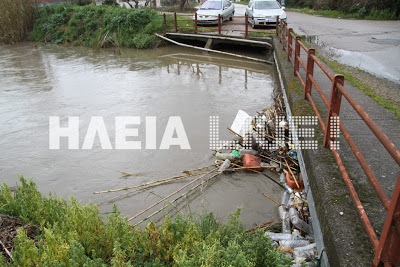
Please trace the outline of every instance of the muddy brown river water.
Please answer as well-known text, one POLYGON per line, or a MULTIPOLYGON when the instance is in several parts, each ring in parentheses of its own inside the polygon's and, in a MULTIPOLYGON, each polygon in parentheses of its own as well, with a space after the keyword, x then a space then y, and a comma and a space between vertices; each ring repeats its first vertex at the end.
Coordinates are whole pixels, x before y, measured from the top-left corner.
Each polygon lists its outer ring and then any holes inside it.
MULTIPOLYGON (((11 186, 15 185, 19 175, 34 179, 42 193, 50 192, 66 197, 73 195, 83 204, 90 201, 100 205, 101 212, 110 212, 114 203, 127 216, 133 215, 173 192, 191 180, 165 185, 137 194, 115 198, 118 194, 93 195, 92 192, 130 186, 177 175, 182 171, 212 164, 216 160, 209 149, 209 116, 220 116, 220 139, 233 139, 225 128, 230 126, 238 110, 242 109, 251 114, 272 104, 271 94, 277 85, 274 67, 258 63, 238 60, 234 58, 208 55, 172 46, 151 50, 123 50, 121 55, 116 55, 113 50, 104 50, 94 54, 85 48, 71 48, 52 46, 37 47, 29 42, 15 46, 0 46, 0 179, 11 186), (60 116, 61 127, 66 127, 70 116, 79 116, 79 149, 73 150, 68 149, 67 138, 60 138, 60 149, 49 150, 49 116, 60 116), (127 138, 141 142, 141 149, 118 150, 115 146, 115 118, 121 116, 140 116, 140 124, 132 127, 138 129, 138 136, 127 138), (159 149, 168 120, 173 115, 181 118, 191 149, 181 149, 178 145, 166 150, 159 149), (102 117, 113 149, 103 149, 97 136, 92 149, 81 149, 91 118, 96 116, 102 117), (156 149, 146 149, 146 116, 156 116, 156 149), (124 176, 119 171, 133 173, 139 176, 124 176)), ((279 201, 282 190, 265 177, 257 174, 239 172, 232 175, 220 175, 202 189, 179 203, 182 212, 200 212, 204 210, 212 211, 223 220, 238 207, 242 206, 242 219, 247 227, 278 218, 276 205, 261 194, 265 193, 279 201)), ((136 219, 140 219, 159 209, 155 208, 136 219)), ((174 207, 169 213, 177 213, 174 207)), ((152 219, 161 219, 161 214, 152 219)))

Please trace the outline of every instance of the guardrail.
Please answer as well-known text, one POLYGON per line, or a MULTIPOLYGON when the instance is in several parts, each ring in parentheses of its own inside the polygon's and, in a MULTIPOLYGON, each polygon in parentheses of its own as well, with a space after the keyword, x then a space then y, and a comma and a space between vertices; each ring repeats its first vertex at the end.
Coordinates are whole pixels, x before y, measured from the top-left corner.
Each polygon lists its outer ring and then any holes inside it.
POLYGON ((400 261, 400 171, 399 173, 391 201, 350 134, 339 119, 340 110, 342 97, 344 97, 385 148, 398 165, 400 165, 400 151, 374 121, 347 91, 344 87, 344 76, 339 74, 331 74, 325 66, 315 54, 315 50, 311 48, 307 48, 301 41, 301 37, 295 35, 292 29, 287 27, 287 25, 282 19, 279 25, 277 22, 276 36, 278 35, 289 60, 293 66, 294 75, 298 77, 304 89, 304 98, 310 101, 312 107, 317 117, 324 134, 324 147, 330 147, 359 216, 370 241, 375 252, 373 266, 397 266, 400 261), (336 133, 334 128, 331 128, 332 120, 339 121, 339 129, 351 149, 387 213, 386 219, 379 240, 372 226, 339 154, 333 145, 335 140, 336 133), (319 67, 325 75, 332 82, 330 98, 327 98, 314 78, 314 66, 319 67), (312 88, 315 88, 328 110, 325 123, 311 95, 312 88), (301 50, 307 54, 307 63, 303 62, 300 56, 301 50), (300 65, 305 73, 305 80, 300 73, 300 65))
MULTIPOLYGON (((164 24, 167 28, 173 28, 177 33, 179 30, 179 28, 193 28, 193 33, 197 34, 201 28, 210 30, 215 29, 220 36, 223 30, 222 25, 226 23, 222 21, 230 18, 219 15, 215 23, 211 22, 204 23, 204 21, 198 19, 197 13, 193 14, 179 14, 179 17, 185 17, 180 19, 175 11, 172 19, 167 18, 168 15, 165 13, 163 14, 164 24), (179 25, 179 22, 190 22, 185 25, 179 25), (202 23, 210 25, 217 25, 215 26, 201 26, 202 23)), ((249 30, 249 26, 252 26, 252 24, 248 22, 249 18, 247 15, 243 16, 234 16, 234 20, 244 19, 244 23, 234 22, 232 21, 225 25, 242 25, 244 26, 243 30, 235 29, 234 31, 244 33, 244 37, 246 40, 249 36, 249 33, 253 32, 256 33, 271 33, 271 31, 264 30, 249 30)), ((267 25, 266 24, 260 26, 266 26, 277 27, 279 23, 279 19, 276 19, 276 22, 267 25)), ((252 20, 260 17, 250 17, 252 20)), ((261 17, 264 19, 266 17, 261 17)))

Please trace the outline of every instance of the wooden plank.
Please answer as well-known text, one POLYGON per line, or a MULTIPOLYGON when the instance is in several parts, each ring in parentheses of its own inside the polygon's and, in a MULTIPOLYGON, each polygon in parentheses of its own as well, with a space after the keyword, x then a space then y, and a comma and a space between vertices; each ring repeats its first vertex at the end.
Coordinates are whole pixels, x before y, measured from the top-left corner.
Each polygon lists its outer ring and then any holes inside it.
POLYGON ((210 38, 207 40, 207 42, 204 48, 209 49, 213 48, 212 47, 212 44, 213 40, 214 39, 210 38))

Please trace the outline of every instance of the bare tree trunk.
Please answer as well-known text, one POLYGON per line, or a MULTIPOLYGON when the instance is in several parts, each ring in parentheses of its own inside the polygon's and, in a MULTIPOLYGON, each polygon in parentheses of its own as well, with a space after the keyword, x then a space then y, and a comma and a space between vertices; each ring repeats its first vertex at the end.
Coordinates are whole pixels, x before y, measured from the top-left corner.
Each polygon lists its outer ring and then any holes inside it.
POLYGON ((129 0, 124 0, 122 1, 126 3, 131 7, 129 8, 134 8, 132 4, 131 4, 129 0))
POLYGON ((186 5, 188 0, 180 0, 180 10, 183 11, 185 7, 185 5, 186 5))

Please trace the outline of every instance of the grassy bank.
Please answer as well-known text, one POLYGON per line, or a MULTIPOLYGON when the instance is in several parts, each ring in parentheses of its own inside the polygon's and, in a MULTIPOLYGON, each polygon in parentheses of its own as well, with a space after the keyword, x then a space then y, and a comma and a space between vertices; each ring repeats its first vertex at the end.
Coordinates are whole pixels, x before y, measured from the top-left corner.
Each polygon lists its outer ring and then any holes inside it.
MULTIPOLYGON (((383 107, 400 119, 400 106, 397 100, 398 99, 393 99, 388 96, 384 94, 381 94, 379 90, 375 90, 374 88, 364 81, 368 81, 368 79, 365 79, 365 76, 370 76, 372 75, 364 72, 364 71, 345 65, 333 60, 329 60, 325 58, 320 55, 317 56, 336 72, 342 74, 345 78, 345 80, 351 83, 355 87, 361 90, 365 94, 371 98, 383 107), (356 73, 360 73, 360 77, 356 77, 356 73)), ((370 80, 375 80, 374 78, 370 80)))
POLYGON ((164 32, 163 19, 156 11, 149 9, 136 10, 110 6, 98 6, 94 5, 78 6, 66 4, 55 5, 39 8, 39 12, 32 31, 29 38, 34 41, 58 44, 67 44, 83 46, 89 46, 95 48, 114 46, 118 47, 141 48, 148 48, 155 44, 156 38, 153 34, 153 32, 164 32))
POLYGON ((40 234, 36 236, 28 235, 23 227, 19 228, 14 239, 14 249, 11 253, 15 262, 12 262, 0 253, 0 259, 2 266, 6 264, 18 266, 204 266, 287 266, 290 262, 281 252, 273 248, 270 241, 261 230, 248 235, 239 220, 240 211, 231 215, 230 220, 224 224, 216 221, 212 214, 207 214, 198 217, 192 216, 185 218, 166 219, 160 227, 151 222, 142 230, 137 228, 133 230, 131 225, 123 218, 115 207, 107 218, 102 218, 97 206, 92 204, 84 206, 79 204, 76 199, 72 198, 68 201, 58 197, 50 195, 46 197, 40 194, 33 182, 20 178, 20 185, 12 191, 4 184, 0 189, 0 213, 20 218, 25 222, 39 226, 40 234))
POLYGON ((400 17, 396 15, 396 12, 388 9, 382 10, 374 9, 368 10, 364 8, 361 8, 352 13, 350 9, 350 11, 346 12, 335 10, 324 9, 318 10, 307 8, 287 8, 286 11, 292 11, 314 15, 318 15, 326 17, 335 18, 349 18, 375 20, 396 20, 400 19, 400 17))

